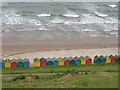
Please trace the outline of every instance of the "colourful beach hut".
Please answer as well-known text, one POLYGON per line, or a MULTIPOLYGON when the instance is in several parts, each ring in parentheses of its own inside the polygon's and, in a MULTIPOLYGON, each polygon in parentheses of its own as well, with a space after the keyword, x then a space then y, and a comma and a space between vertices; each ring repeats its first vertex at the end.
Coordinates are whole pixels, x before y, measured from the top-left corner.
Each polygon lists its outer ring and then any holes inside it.
POLYGON ((118 59, 120 57, 117 55, 115 55, 114 58, 118 59))
POLYGON ((106 63, 106 58, 101 58, 101 63, 106 63))
POLYGON ((30 62, 29 61, 25 61, 24 63, 24 67, 30 67, 30 62))
POLYGON ((11 62, 8 61, 4 63, 5 67, 6 68, 10 68, 11 66, 11 62))
POLYGON ((116 61, 118 63, 120 63, 120 58, 117 58, 116 61))
POLYGON ((82 56, 78 59, 81 60, 85 58, 82 56))
POLYGON ((0 68, 4 68, 4 62, 0 62, 0 68))
POLYGON ((97 60, 100 58, 96 55, 94 58, 94 63, 97 63, 97 60))
POLYGON ((64 65, 64 60, 60 60, 59 63, 59 65, 64 65))
POLYGON ((116 58, 112 58, 110 63, 116 63, 116 58))
POLYGON ((70 62, 70 64, 75 64, 75 60, 73 58, 70 62))
POLYGON ((111 58, 107 58, 106 61, 106 63, 110 63, 111 62, 111 58))
POLYGON ((17 68, 18 67, 18 63, 14 62, 12 62, 11 65, 12 68, 17 68))
POLYGON ((103 55, 100 55, 99 58, 100 59, 104 58, 103 55))
POLYGON ((35 63, 35 61, 39 61, 38 57, 37 59, 36 57, 34 60, 35 63))
POLYGON ((78 60, 80 58, 76 56, 75 55, 74 60, 78 60))
POLYGON ((75 61, 75 64, 80 64, 81 62, 79 59, 75 61))
POLYGON ((87 60, 91 57, 87 56, 84 56, 86 57, 83 59, 87 60))
POLYGON ((46 60, 42 60, 44 61, 41 61, 41 66, 47 66, 47 64, 46 60))
POLYGON ((54 61, 53 62, 53 66, 57 66, 58 65, 58 61, 56 60, 54 61))
POLYGON ((34 63, 34 67, 37 67, 41 65, 41 62, 39 61, 35 61, 34 63))
POLYGON ((112 55, 109 56, 110 60, 111 59, 115 57, 112 55))
POLYGON ((47 66, 52 66, 53 64, 53 62, 52 61, 48 61, 47 64, 47 66))
POLYGON ((18 61, 18 67, 24 67, 24 63, 20 61, 19 63, 18 61))
POLYGON ((64 61, 64 65, 70 65, 70 61, 69 60, 65 60, 67 61, 64 61))
POLYGON ((82 59, 81 62, 81 64, 86 64, 86 60, 84 59, 82 59))
POLYGON ((90 57, 87 61, 86 59, 86 64, 92 64, 92 59, 90 57))

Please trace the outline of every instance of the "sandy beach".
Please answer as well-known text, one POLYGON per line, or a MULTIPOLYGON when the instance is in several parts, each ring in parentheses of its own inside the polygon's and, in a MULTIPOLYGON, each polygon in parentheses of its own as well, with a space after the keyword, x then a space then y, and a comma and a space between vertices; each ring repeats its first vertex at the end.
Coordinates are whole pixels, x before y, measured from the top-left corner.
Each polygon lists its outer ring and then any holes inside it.
POLYGON ((82 38, 78 40, 69 40, 47 41, 34 41, 30 40, 25 41, 16 39, 12 39, 8 38, 6 39, 4 38, 2 42, 2 55, 3 59, 8 59, 6 58, 13 59, 24 58, 28 58, 30 60, 31 64, 32 67, 33 63, 33 59, 36 57, 39 58, 43 57, 47 58, 48 57, 61 57, 80 56, 84 56, 88 55, 89 56, 93 59, 95 55, 113 55, 118 55, 118 50, 117 37, 116 39, 112 38, 82 38))

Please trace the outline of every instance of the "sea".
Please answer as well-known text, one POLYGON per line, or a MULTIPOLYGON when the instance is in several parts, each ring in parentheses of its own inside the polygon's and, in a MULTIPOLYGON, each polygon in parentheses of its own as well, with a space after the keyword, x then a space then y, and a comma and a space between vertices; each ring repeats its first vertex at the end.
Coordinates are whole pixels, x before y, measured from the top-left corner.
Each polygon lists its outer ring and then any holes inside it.
POLYGON ((2 29, 0 30, 0 34, 1 32, 4 38, 5 35, 5 37, 9 36, 14 37, 25 39, 25 38, 29 39, 38 40, 57 40, 64 39, 68 40, 73 39, 78 39, 82 37, 88 37, 86 38, 93 37, 93 38, 100 37, 118 37, 118 3, 116 2, 2 2, 2 12, 0 15, 2 17, 2 21, 0 21, 1 26, 2 24, 2 29))

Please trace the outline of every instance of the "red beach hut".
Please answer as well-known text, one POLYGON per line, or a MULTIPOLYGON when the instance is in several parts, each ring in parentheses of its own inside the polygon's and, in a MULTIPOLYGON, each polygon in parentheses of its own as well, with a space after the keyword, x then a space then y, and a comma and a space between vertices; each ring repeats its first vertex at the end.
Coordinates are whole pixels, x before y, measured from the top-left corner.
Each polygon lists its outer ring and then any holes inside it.
POLYGON ((64 61, 64 65, 70 65, 70 61, 69 60, 65 60, 67 61, 64 61))
POLYGON ((19 65, 15 62, 12 62, 11 65, 12 68, 15 68, 19 65))
POLYGON ((116 58, 112 58, 110 63, 115 63, 116 62, 116 58))
POLYGON ((76 56, 75 55, 74 60, 78 60, 80 58, 76 56))
POLYGON ((92 59, 90 57, 86 62, 86 64, 92 64, 92 59))
POLYGON ((46 66, 47 64, 48 63, 44 60, 42 61, 41 62, 41 66, 46 66))

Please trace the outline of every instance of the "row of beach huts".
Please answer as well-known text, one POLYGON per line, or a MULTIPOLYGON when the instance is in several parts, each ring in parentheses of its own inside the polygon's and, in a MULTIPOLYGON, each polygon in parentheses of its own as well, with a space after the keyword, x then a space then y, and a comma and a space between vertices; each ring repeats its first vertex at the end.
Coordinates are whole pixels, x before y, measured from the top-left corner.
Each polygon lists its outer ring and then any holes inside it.
POLYGON ((51 66, 66 65, 81 64, 91 64, 106 63, 120 63, 120 56, 118 55, 113 56, 113 55, 108 56, 104 56, 100 55, 102 56, 95 56, 93 61, 89 56, 82 57, 84 56, 78 57, 79 56, 72 57, 66 58, 68 57, 61 58, 63 57, 55 58, 57 57, 49 58, 51 57, 45 58, 43 57, 39 59, 40 58, 35 58, 34 60, 34 64, 32 65, 29 60, 30 59, 15 59, 9 60, 11 59, 5 59, 7 60, 0 59, 0 67, 3 68, 10 68, 25 67, 34 67, 47 66, 51 66))

